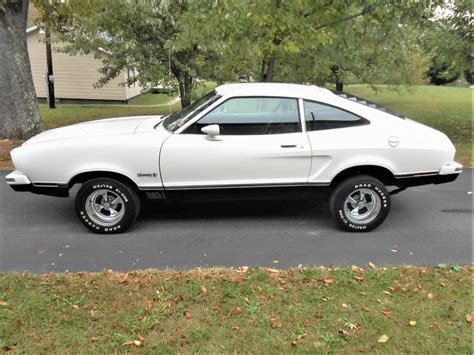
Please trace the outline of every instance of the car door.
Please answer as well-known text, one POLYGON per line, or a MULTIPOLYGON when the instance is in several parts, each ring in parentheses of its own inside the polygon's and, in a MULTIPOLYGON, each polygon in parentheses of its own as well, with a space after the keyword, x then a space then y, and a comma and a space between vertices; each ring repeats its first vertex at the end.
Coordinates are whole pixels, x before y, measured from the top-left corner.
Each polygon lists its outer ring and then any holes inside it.
POLYGON ((292 98, 252 97, 235 97, 225 101, 180 133, 171 135, 163 145, 160 156, 160 167, 164 186, 168 189, 179 188, 198 188, 289 185, 306 183, 310 169, 311 157, 311 150, 308 137, 302 130, 298 99, 292 98), (217 140, 203 133, 200 129, 210 125, 219 125, 220 134, 217 140))

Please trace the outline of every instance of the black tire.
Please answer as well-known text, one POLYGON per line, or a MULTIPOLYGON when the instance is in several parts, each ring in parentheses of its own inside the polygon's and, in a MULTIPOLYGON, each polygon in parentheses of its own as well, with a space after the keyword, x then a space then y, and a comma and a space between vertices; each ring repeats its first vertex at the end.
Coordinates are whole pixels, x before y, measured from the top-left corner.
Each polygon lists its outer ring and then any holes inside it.
POLYGON ((356 232, 367 232, 372 230, 379 226, 385 219, 389 212, 391 204, 390 195, 383 183, 374 177, 362 175, 361 176, 351 177, 339 183, 333 191, 329 201, 329 206, 333 217, 341 229, 345 231, 356 232), (357 199, 364 198, 359 209, 357 199), (356 201, 346 203, 346 199, 351 199, 356 201), (357 208, 357 212, 351 213, 351 207, 353 212, 357 208), (364 219, 364 215, 368 216, 364 219), (363 218, 360 220, 356 219, 363 218))
POLYGON ((134 189, 125 183, 109 178, 98 178, 90 180, 83 184, 76 195, 75 204, 76 213, 83 224, 90 230, 96 233, 105 234, 111 234, 124 232, 134 223, 138 216, 140 211, 140 201, 139 197, 134 189), (104 198, 108 198, 112 203, 108 203, 104 198), (93 199, 95 203, 90 202, 89 198, 93 199), (112 210, 117 216, 112 215, 112 210), (119 201, 115 204, 112 204, 114 201, 119 201), (105 221, 108 217, 109 221, 105 221))

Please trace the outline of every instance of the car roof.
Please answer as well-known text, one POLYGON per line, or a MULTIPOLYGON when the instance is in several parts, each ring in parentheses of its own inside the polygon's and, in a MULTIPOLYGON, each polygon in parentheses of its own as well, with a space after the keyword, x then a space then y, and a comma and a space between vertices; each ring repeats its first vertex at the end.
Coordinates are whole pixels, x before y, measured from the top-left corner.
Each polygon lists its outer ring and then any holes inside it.
POLYGON ((313 98, 324 96, 335 96, 330 90, 312 85, 293 84, 283 83, 238 83, 236 84, 227 84, 219 86, 215 89, 219 95, 228 96, 267 96, 290 97, 313 98))

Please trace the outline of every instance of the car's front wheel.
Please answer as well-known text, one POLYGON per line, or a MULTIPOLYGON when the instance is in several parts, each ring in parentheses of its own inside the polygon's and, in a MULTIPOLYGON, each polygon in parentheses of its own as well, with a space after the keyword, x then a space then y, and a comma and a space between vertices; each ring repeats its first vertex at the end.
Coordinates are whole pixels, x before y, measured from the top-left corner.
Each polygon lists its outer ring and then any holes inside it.
POLYGON ((76 196, 75 205, 76 211, 81 221, 87 228, 96 233, 119 233, 124 231, 130 227, 135 221, 138 216, 140 209, 140 200, 134 189, 126 184, 113 179, 105 178, 98 178, 90 180, 83 184, 76 196))
POLYGON ((357 232, 366 232, 374 229, 380 225, 385 219, 389 212, 391 202, 390 195, 383 183, 374 177, 361 175, 363 176, 352 177, 343 181, 336 187, 331 196, 330 201, 330 208, 333 216, 341 228, 346 231, 357 232))

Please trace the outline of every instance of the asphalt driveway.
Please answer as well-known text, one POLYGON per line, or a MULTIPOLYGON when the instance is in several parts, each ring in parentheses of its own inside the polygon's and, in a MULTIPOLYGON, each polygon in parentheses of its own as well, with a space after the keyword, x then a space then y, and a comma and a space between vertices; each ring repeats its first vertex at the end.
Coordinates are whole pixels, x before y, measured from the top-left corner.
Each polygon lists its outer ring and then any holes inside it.
POLYGON ((393 197, 391 213, 382 226, 368 234, 356 234, 339 231, 332 222, 325 202, 255 202, 164 204, 155 204, 143 214, 128 234, 103 236, 90 233, 80 224, 75 215, 72 198, 66 199, 14 192, 3 182, 6 172, 0 172, 0 271, 14 270, 39 272, 88 270, 93 271, 106 269, 123 270, 142 268, 182 268, 243 265, 281 267, 303 265, 363 265, 371 261, 379 265, 409 264, 434 265, 441 263, 472 263, 473 238, 472 233, 472 193, 472 170, 466 169, 455 183, 436 186, 432 185, 413 188, 393 197))

